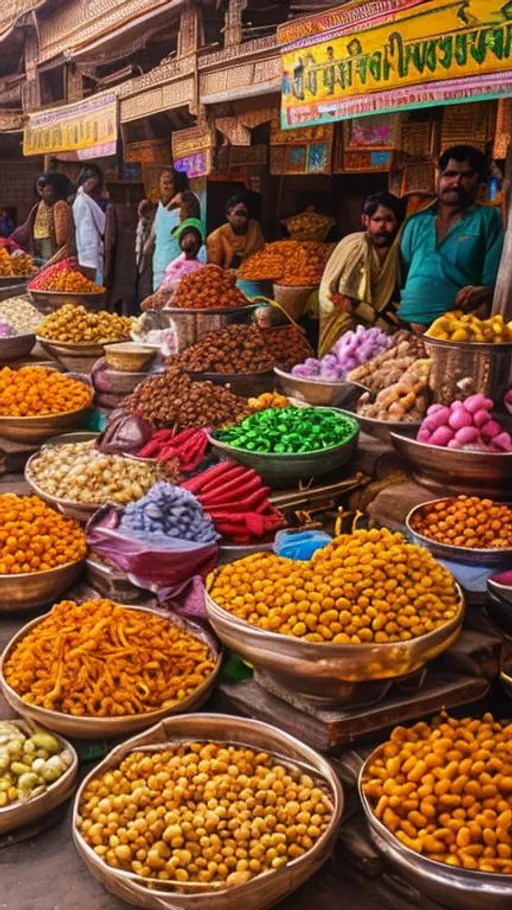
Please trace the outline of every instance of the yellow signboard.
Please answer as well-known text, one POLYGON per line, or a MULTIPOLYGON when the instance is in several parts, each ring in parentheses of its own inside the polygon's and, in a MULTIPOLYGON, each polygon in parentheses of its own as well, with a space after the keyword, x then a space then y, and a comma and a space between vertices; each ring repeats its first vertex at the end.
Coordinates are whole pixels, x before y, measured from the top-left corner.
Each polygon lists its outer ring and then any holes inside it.
POLYGON ((77 158, 99 157, 115 154, 118 132, 117 98, 113 92, 89 98, 78 103, 30 115, 28 124, 25 128, 23 148, 25 156, 51 154, 61 152, 77 152, 77 158))
POLYGON ((395 11, 357 29, 347 26, 333 32, 330 40, 324 36, 320 44, 313 38, 304 38, 283 50, 282 128, 291 128, 404 108, 463 101, 512 93, 512 3, 500 0, 449 0, 445 3, 427 4, 395 11))

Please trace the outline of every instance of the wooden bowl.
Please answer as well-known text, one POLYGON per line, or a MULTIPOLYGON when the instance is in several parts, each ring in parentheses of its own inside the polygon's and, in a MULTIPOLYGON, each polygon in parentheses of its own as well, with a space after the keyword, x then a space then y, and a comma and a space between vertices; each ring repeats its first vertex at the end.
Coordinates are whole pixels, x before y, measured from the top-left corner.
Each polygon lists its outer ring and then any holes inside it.
MULTIPOLYGON (((169 622, 178 624, 209 645, 212 657, 217 661, 215 668, 210 675, 197 690, 185 699, 175 704, 150 711, 143 714, 111 717, 75 716, 25 703, 21 697, 7 682, 4 675, 4 667, 11 653, 21 640, 50 615, 45 613, 23 626, 7 645, 0 659, 0 687, 6 700, 20 715, 61 734, 79 739, 102 739, 110 737, 122 737, 148 728, 174 714, 182 714, 200 708, 208 699, 213 689, 221 664, 221 655, 212 649, 210 639, 184 621, 169 615, 169 622)), ((123 605, 126 609, 163 616, 162 611, 154 610, 148 608, 123 605)))
MULTIPOLYGON (((0 835, 6 834, 16 829, 33 824, 34 822, 48 814, 72 795, 78 772, 78 756, 72 745, 66 740, 56 736, 61 744, 63 750, 67 750, 72 757, 72 763, 58 780, 48 785, 45 791, 23 803, 17 802, 0 809, 0 835)), ((24 733, 29 736, 39 731, 40 727, 25 719, 9 719, 9 722, 17 727, 24 733)))
POLYGON ((69 372, 86 374, 90 374, 94 365, 98 359, 104 355, 105 344, 80 344, 69 342, 60 342, 45 338, 41 336, 37 336, 37 340, 50 356, 63 365, 69 372))

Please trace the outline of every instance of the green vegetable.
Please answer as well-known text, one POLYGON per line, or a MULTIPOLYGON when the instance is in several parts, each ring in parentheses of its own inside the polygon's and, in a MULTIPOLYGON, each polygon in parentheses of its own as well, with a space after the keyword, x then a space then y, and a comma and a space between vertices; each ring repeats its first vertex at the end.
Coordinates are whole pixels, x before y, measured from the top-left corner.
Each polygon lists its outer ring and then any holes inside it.
POLYGON ((343 444, 353 437, 358 427, 357 421, 351 417, 327 408, 296 408, 291 407, 283 409, 271 408, 254 414, 244 420, 239 424, 216 433, 217 439, 241 450, 265 453, 288 454, 319 452, 343 444))

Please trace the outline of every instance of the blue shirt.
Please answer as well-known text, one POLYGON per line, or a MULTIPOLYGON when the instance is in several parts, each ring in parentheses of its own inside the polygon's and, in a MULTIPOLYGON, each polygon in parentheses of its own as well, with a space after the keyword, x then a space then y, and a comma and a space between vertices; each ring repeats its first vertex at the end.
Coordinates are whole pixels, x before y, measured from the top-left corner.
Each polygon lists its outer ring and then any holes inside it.
POLYGON ((154 227, 155 231, 155 246, 153 258, 153 289, 157 290, 163 280, 167 266, 179 256, 181 252, 179 241, 172 232, 180 223, 180 207, 169 210, 159 201, 154 227))
POLYGON ((437 241, 436 226, 436 207, 430 208, 411 217, 404 227, 401 245, 402 273, 405 284, 401 293, 401 302, 398 312, 399 317, 405 321, 423 324, 428 324, 455 306, 455 299, 459 291, 466 286, 491 286, 495 284, 503 246, 504 235, 500 213, 496 208, 476 205, 461 216, 441 241, 437 241))

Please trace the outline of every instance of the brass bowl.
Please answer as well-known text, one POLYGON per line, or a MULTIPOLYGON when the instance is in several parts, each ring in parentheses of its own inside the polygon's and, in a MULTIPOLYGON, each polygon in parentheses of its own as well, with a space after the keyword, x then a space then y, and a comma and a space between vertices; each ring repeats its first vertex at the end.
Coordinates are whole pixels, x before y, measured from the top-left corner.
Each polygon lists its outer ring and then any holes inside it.
POLYGON ((90 374, 94 365, 98 359, 104 356, 105 344, 90 344, 66 342, 60 342, 45 338, 38 335, 37 340, 50 356, 65 367, 69 372, 86 374, 90 374))
POLYGON ((475 494, 502 501, 512 498, 512 453, 492 453, 473 451, 454 450, 420 442, 402 433, 391 432, 391 440, 394 447, 412 466, 414 478, 422 485, 435 490, 444 490, 448 488, 456 494, 463 493, 475 494))
POLYGON ((34 333, 21 333, 14 336, 6 338, 0 338, 0 364, 13 360, 19 359, 28 356, 34 346, 36 337, 34 333))
POLYGON ((264 910, 290 894, 317 872, 329 857, 335 842, 344 807, 344 795, 338 776, 330 763, 316 752, 298 740, 272 726, 247 718, 217 714, 201 714, 175 717, 162 722, 150 730, 118 746, 85 779, 76 795, 72 822, 74 839, 78 852, 92 874, 110 891, 131 904, 151 910, 166 907, 173 910, 185 910, 189 906, 199 910, 237 910, 241 906, 246 910, 264 910), (143 879, 127 872, 110 868, 85 841, 77 827, 77 823, 82 794, 91 781, 116 766, 129 754, 142 748, 160 748, 164 745, 192 741, 211 741, 229 744, 238 744, 274 755, 284 764, 308 769, 309 773, 325 791, 332 805, 332 815, 327 829, 309 851, 280 869, 258 875, 242 886, 230 889, 209 885, 201 887, 193 883, 176 886, 172 883, 143 879))
POLYGON ((402 878, 423 894, 442 905, 460 910, 509 910, 512 904, 512 876, 468 870, 435 861, 406 847, 376 816, 363 790, 363 783, 368 774, 369 767, 381 753, 381 745, 368 757, 361 770, 359 778, 359 795, 367 822, 372 840, 378 850, 402 878))
POLYGON ((438 503, 454 501, 454 497, 444 497, 419 504, 410 511, 406 519, 406 526, 415 543, 426 548, 435 556, 442 559, 470 565, 497 566, 507 562, 512 563, 512 547, 504 548, 474 548, 444 544, 416 531, 414 527, 414 520, 427 505, 431 506, 438 503))
POLYGON ((0 416, 0 436, 19 443, 39 443, 61 433, 81 428, 86 424, 90 411, 90 406, 78 410, 55 415, 43 416, 11 417, 0 416))
POLYGON ((227 646, 256 668, 262 668, 281 686, 292 692, 320 699, 325 703, 335 704, 342 702, 348 684, 403 677, 416 671, 449 648, 458 637, 464 617, 464 599, 460 587, 456 584, 459 601, 459 608, 456 616, 444 625, 420 637, 403 642, 336 645, 328 643, 315 643, 261 629, 238 618, 222 608, 206 593, 206 605, 208 618, 219 639, 227 646))
MULTIPOLYGON (((78 756, 73 746, 66 740, 56 736, 61 746, 61 751, 65 750, 69 752, 72 758, 71 764, 58 780, 49 784, 43 792, 29 799, 25 802, 17 802, 0 809, 0 835, 4 835, 18 828, 30 825, 51 812, 70 797, 73 791, 78 773, 78 756)), ((25 735, 30 736, 39 731, 39 727, 24 719, 14 719, 8 718, 8 722, 21 730, 25 735)))
POLYGON ((63 565, 46 571, 22 574, 8 575, 0 574, 0 614, 20 612, 52 603, 71 587, 76 582, 83 570, 85 558, 76 562, 63 565))
POLYGON ((491 399, 500 407, 506 393, 512 385, 512 342, 504 343, 482 343, 445 341, 423 335, 422 339, 424 343, 427 355, 432 361, 429 383, 434 392, 436 401, 448 405, 461 395, 457 385, 461 379, 469 377, 473 379, 476 389, 491 399))
POLYGON ((142 372, 149 367, 156 357, 159 347, 129 341, 125 342, 109 344, 105 346, 105 358, 111 369, 125 373, 138 373, 142 372))
POLYGON ((275 366, 274 371, 277 378, 279 387, 285 396, 304 402, 310 405, 328 407, 344 407, 351 409, 366 390, 364 386, 356 383, 345 381, 337 381, 329 382, 324 380, 308 379, 296 376, 275 366))
POLYGON ((67 304, 82 306, 91 311, 98 311, 104 309, 106 304, 106 293, 101 293, 85 294, 69 292, 61 292, 38 290, 31 290, 29 286, 29 291, 33 302, 42 313, 50 313, 58 309, 67 304))
POLYGON ((61 734, 79 739, 99 739, 123 736, 147 729, 167 717, 201 708, 211 695, 221 664, 221 655, 213 650, 210 640, 203 631, 179 618, 145 607, 123 605, 126 609, 140 612, 156 614, 185 629, 209 646, 211 657, 216 661, 216 666, 210 675, 197 690, 185 699, 174 705, 152 710, 143 714, 111 717, 95 717, 89 716, 79 717, 25 703, 20 695, 7 683, 4 673, 5 665, 11 653, 22 639, 46 618, 49 614, 43 614, 22 627, 6 646, 0 658, 0 687, 6 700, 20 715, 61 734))

